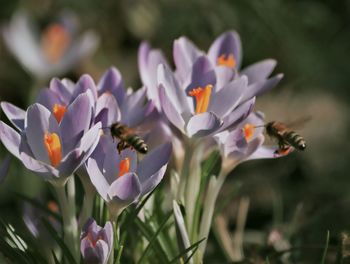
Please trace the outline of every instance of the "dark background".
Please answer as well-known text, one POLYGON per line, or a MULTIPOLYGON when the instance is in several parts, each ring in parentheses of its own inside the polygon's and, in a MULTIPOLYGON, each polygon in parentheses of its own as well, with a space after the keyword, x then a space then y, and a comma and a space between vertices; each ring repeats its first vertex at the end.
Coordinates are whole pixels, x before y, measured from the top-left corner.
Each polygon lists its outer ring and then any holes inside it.
MULTIPOLYGON (((279 63, 274 73, 282 72, 286 76, 274 90, 258 99, 257 109, 265 112, 267 120, 293 121, 304 116, 311 116, 312 120, 296 130, 307 139, 308 147, 304 153, 296 152, 287 157, 276 160, 264 160, 247 162, 236 169, 228 180, 234 185, 240 183, 240 187, 231 201, 224 214, 233 230, 235 226, 236 206, 240 197, 245 196, 251 198, 247 222, 247 232, 254 231, 265 237, 273 227, 280 230, 297 250, 293 251, 293 259, 304 259, 306 263, 320 259, 328 230, 331 236, 330 260, 336 255, 341 233, 350 230, 350 217, 349 132, 350 66, 350 1, 344 0, 313 1, 289 0, 224 0, 220 1, 200 0, 174 0, 68 1, 28 0, 24 1, 0 0, 0 24, 6 23, 17 9, 25 9, 42 26, 57 16, 59 10, 69 9, 75 12, 79 18, 81 29, 93 29, 100 35, 100 46, 93 56, 84 60, 74 69, 64 75, 76 80, 79 75, 86 72, 97 78, 110 66, 114 65, 120 69, 127 85, 136 88, 140 86, 137 67, 137 50, 141 40, 149 40, 154 47, 161 48, 170 60, 173 40, 182 35, 189 37, 201 48, 206 50, 215 37, 227 30, 235 29, 239 32, 243 45, 243 66, 267 58, 275 58, 279 63)), ((26 73, 0 39, 0 101, 9 101, 24 108, 30 103, 28 99, 36 80, 26 73)), ((41 180, 24 170, 18 162, 13 161, 10 175, 0 189, 0 217, 18 216, 19 205, 12 192, 23 192, 36 198, 42 186, 41 180)), ((209 247, 207 261, 224 261, 221 250, 216 250, 216 240, 212 236, 212 243, 209 247)), ((247 241, 247 253, 252 258, 259 256, 264 259, 264 250, 247 241)), ((231 194, 228 186, 223 192, 221 200, 231 194)))

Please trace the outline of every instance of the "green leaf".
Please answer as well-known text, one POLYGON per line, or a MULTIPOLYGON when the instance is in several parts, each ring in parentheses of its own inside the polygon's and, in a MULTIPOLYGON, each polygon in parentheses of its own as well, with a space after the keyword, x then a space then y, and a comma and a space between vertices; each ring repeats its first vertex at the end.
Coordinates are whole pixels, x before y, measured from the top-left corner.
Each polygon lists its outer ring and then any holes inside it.
POLYGON ((153 235, 149 241, 149 242, 146 248, 140 258, 138 262, 138 263, 142 263, 142 260, 146 257, 149 250, 152 246, 154 248, 158 246, 156 244, 158 237, 158 236, 162 230, 163 230, 171 216, 172 216, 171 212, 169 212, 167 216, 161 224, 158 229, 153 235))
POLYGON ((202 162, 202 179, 204 182, 204 184, 207 180, 209 176, 214 175, 219 175, 219 174, 221 170, 221 161, 222 161, 220 152, 218 150, 214 150, 205 161, 202 162))
POLYGON ((181 258, 185 257, 187 253, 193 249, 197 250, 198 247, 200 243, 204 241, 207 238, 202 238, 202 239, 196 242, 186 249, 179 254, 168 263, 170 264, 175 263, 177 261, 181 258))
POLYGON ((55 264, 60 264, 59 260, 58 260, 56 255, 54 251, 52 249, 51 253, 52 251, 52 254, 55 264))
POLYGON ((64 257, 66 257, 69 263, 76 264, 76 262, 72 254, 64 242, 62 238, 58 236, 57 232, 46 219, 41 219, 45 227, 61 249, 64 257))
POLYGON ((320 263, 323 264, 325 263, 328 250, 329 245, 330 233, 328 229, 326 239, 326 243, 323 254, 322 258, 320 263))

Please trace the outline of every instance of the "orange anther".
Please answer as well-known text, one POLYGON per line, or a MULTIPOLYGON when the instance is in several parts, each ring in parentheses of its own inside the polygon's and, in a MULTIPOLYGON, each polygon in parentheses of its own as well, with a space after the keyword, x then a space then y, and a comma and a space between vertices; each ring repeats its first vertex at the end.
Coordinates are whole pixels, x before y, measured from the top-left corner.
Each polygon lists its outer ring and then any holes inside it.
POLYGON ((121 160, 119 166, 119 177, 123 176, 124 174, 129 172, 130 168, 130 159, 128 158, 124 158, 126 159, 121 160))
POLYGON ((53 109, 53 113, 58 123, 60 123, 60 122, 62 119, 66 111, 66 106, 58 104, 54 104, 53 109))
POLYGON ((206 112, 209 105, 211 92, 212 88, 212 85, 208 85, 204 88, 200 88, 202 87, 195 88, 191 91, 189 92, 189 96, 195 97, 196 103, 196 108, 195 113, 197 114, 206 112))
POLYGON ((217 65, 226 66, 230 68, 234 68, 236 65, 236 61, 233 54, 229 54, 228 56, 225 56, 225 54, 223 54, 219 56, 217 60, 217 65))
POLYGON ((244 125, 243 130, 244 135, 245 139, 247 142, 253 137, 255 130, 255 125, 247 123, 247 124, 244 125))
POLYGON ((56 167, 60 164, 62 157, 61 143, 59 137, 56 133, 45 133, 44 138, 44 144, 46 148, 52 166, 56 167))

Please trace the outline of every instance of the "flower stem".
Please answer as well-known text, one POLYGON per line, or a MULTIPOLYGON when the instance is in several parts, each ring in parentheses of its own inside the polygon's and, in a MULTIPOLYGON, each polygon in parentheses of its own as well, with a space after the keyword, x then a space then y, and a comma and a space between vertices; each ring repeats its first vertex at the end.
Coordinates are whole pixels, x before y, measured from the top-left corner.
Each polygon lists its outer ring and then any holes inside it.
POLYGON ((83 202, 82 209, 79 219, 79 235, 80 233, 82 228, 88 219, 91 217, 93 208, 93 204, 95 196, 96 191, 95 191, 94 187, 89 180, 81 176, 80 178, 83 186, 85 195, 84 196, 83 202))
POLYGON ((70 250, 73 256, 77 263, 79 262, 79 257, 78 236, 77 238, 78 233, 78 229, 77 222, 75 214, 75 185, 74 178, 72 175, 67 182, 67 194, 64 186, 55 186, 55 188, 63 220, 64 241, 67 246, 70 250))

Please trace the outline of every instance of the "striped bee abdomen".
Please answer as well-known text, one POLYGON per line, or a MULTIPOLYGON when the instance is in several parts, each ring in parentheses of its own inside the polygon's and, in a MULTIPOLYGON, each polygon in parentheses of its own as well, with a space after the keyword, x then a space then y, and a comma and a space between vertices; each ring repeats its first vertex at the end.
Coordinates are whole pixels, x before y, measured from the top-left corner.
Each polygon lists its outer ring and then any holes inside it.
POLYGON ((306 147, 306 143, 303 137, 302 137, 295 132, 293 131, 288 131, 283 134, 283 139, 291 145, 296 148, 300 150, 304 150, 306 147))
POLYGON ((138 151, 143 154, 146 154, 148 151, 148 147, 146 143, 145 143, 143 139, 136 135, 130 135, 126 140, 129 145, 133 147, 138 151))

